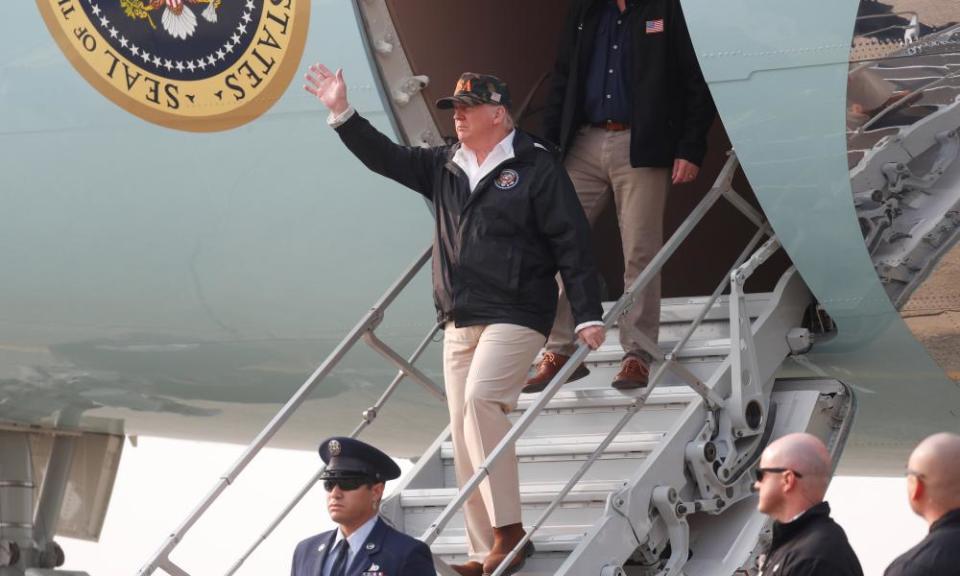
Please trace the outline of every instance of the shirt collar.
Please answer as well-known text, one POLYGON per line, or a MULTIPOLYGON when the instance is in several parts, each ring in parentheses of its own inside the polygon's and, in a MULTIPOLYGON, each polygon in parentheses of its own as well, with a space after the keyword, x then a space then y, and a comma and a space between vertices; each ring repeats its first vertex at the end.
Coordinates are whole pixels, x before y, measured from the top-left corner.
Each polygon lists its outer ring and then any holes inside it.
POLYGON ((497 146, 499 147, 506 156, 514 156, 514 148, 513 144, 514 138, 516 134, 516 130, 514 128, 506 137, 499 142, 497 146))
MULTIPOLYGON (((506 157, 514 157, 514 149, 513 143, 516 132, 514 128, 507 136, 497 143, 488 155, 488 158, 498 152, 506 157)), ((464 160, 469 159, 472 163, 473 167, 479 167, 476 155, 474 151, 465 145, 461 144, 454 157, 455 162, 458 159, 464 160)))
MULTIPOLYGON (((358 552, 371 533, 379 518, 378 515, 375 514, 348 537, 346 539, 349 545, 351 553, 358 552)), ((342 531, 337 529, 333 549, 335 549, 344 538, 342 531)))

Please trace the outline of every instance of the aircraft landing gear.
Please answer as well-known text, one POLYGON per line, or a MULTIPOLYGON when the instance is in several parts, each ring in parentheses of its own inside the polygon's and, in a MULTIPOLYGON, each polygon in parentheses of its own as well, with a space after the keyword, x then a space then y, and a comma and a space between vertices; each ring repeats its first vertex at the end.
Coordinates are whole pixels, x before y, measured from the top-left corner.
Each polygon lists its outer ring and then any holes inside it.
POLYGON ((64 551, 53 539, 68 482, 77 435, 58 435, 54 438, 50 460, 43 478, 39 499, 35 500, 35 483, 30 436, 29 432, 0 428, 0 576, 87 576, 86 573, 55 570, 64 563, 64 551))

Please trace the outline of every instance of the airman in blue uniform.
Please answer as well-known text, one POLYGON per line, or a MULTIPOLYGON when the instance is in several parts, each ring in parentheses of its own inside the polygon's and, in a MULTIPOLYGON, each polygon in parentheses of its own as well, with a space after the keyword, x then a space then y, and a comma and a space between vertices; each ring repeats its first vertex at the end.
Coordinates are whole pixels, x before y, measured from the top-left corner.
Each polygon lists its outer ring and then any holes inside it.
POLYGON ((377 515, 386 482, 400 476, 400 469, 385 453, 363 442, 345 437, 334 437, 326 440, 320 445, 319 452, 327 466, 322 476, 327 495, 328 514, 340 528, 313 536, 299 543, 294 553, 291 576, 432 576, 436 574, 430 550, 424 543, 394 529, 377 515))

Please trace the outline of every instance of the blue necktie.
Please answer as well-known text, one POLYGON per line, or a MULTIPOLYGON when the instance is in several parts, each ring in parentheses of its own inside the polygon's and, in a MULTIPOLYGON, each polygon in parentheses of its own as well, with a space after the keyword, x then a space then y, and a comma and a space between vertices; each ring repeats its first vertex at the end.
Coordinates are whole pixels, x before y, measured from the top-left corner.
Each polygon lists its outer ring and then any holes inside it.
POLYGON ((347 566, 347 561, 349 550, 349 545, 346 539, 343 539, 340 543, 338 552, 331 570, 330 576, 346 576, 347 566))

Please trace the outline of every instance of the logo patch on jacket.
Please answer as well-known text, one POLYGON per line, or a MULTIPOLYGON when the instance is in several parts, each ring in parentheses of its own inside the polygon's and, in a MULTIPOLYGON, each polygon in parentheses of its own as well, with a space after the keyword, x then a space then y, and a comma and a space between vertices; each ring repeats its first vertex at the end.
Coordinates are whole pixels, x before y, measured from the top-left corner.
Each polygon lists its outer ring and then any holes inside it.
POLYGON ((494 182, 495 186, 500 189, 503 190, 511 189, 517 185, 519 181, 519 175, 515 170, 509 169, 505 169, 498 175, 494 182))
POLYGON ((662 33, 664 30, 664 21, 661 17, 661 19, 651 20, 646 22, 645 29, 645 33, 648 34, 662 33))
POLYGON ((381 569, 379 565, 374 562, 366 571, 362 572, 362 576, 384 576, 385 574, 381 569))

